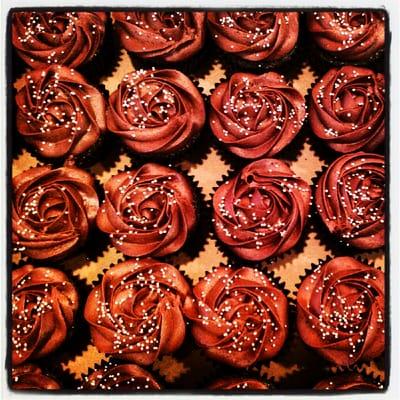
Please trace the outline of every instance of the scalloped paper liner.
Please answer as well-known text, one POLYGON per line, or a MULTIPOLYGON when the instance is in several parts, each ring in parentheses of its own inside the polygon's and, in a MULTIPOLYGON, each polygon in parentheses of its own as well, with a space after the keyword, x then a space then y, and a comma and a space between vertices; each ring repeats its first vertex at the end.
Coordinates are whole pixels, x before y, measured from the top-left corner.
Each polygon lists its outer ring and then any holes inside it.
MULTIPOLYGON (((206 388, 209 382, 220 375, 214 376, 221 366, 206 357, 200 349, 194 348, 185 353, 183 348, 172 355, 164 355, 148 368, 170 387, 178 389, 206 388)), ((282 280, 289 292, 289 300, 295 299, 296 284, 311 264, 333 255, 318 238, 316 231, 311 227, 301 252, 290 251, 277 259, 274 263, 267 266, 276 276, 282 280)), ((210 146, 204 158, 196 162, 175 160, 175 164, 193 177, 199 185, 206 200, 210 200, 217 182, 236 167, 213 146, 210 146)), ((124 255, 109 244, 104 248, 99 248, 96 257, 91 258, 83 251, 75 257, 62 261, 59 268, 64 268, 90 289, 100 278, 104 271, 113 265, 124 260, 124 255)), ((170 260, 194 285, 217 265, 228 263, 228 259, 219 249, 214 238, 208 237, 204 247, 195 257, 182 253, 171 256, 170 260)), ((305 368, 301 357, 307 357, 307 353, 302 354, 296 339, 289 345, 293 351, 300 351, 299 356, 294 358, 292 363, 278 357, 251 369, 262 378, 276 383, 283 382, 287 377, 300 372, 305 368)), ((110 359, 98 350, 90 343, 85 350, 77 355, 72 349, 69 361, 60 363, 62 370, 71 375, 74 379, 79 380, 97 365, 110 359)), ((309 138, 313 133, 306 130, 307 137, 295 161, 289 161, 291 169, 298 175, 311 184, 312 180, 327 162, 315 152, 309 138)), ((121 145, 119 150, 113 157, 110 163, 102 159, 87 169, 101 185, 119 171, 131 166, 133 161, 121 145)), ((123 49, 111 75, 103 77, 100 82, 111 93, 116 89, 123 76, 134 69, 131 59, 123 49)), ((207 96, 222 79, 226 78, 227 70, 217 57, 207 74, 197 77, 197 83, 203 90, 203 94, 207 96)), ((292 81, 295 88, 305 96, 318 76, 310 65, 303 64, 300 72, 292 81)), ((13 161, 12 172, 13 176, 40 163, 25 147, 22 150, 13 161)), ((384 371, 372 360, 358 367, 367 373, 383 379, 384 371)), ((383 268, 385 263, 383 251, 360 253, 359 255, 383 268)), ((16 252, 12 257, 13 264, 21 265, 27 258, 16 252)), ((220 377, 226 375, 226 371, 222 371, 220 377)))

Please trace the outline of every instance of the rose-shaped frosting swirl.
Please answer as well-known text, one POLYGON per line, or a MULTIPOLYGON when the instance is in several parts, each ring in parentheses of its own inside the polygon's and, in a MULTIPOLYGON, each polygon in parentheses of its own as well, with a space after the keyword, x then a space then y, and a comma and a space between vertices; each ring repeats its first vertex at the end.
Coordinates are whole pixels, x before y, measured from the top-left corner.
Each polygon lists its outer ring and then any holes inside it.
POLYGON ((17 390, 57 390, 61 389, 60 384, 54 379, 44 374, 40 368, 32 364, 26 364, 18 366, 12 368, 12 389, 17 390))
POLYGON ((384 76, 369 69, 352 66, 345 66, 338 69, 334 68, 328 71, 318 83, 313 87, 310 102, 310 121, 311 127, 316 136, 321 139, 334 150, 343 153, 347 153, 361 150, 372 151, 384 141, 385 95, 385 83, 384 76))
POLYGON ((285 294, 273 285, 269 278, 259 271, 252 268, 244 267, 236 270, 226 267, 218 267, 201 280, 193 289, 194 298, 187 298, 185 305, 185 314, 192 322, 192 333, 197 344, 203 348, 210 357, 238 368, 248 367, 258 361, 274 357, 280 350, 285 342, 288 332, 288 303, 285 294))
POLYGON ((320 266, 303 280, 297 295, 297 325, 299 334, 303 341, 332 363, 342 366, 347 366, 358 362, 372 359, 380 355, 384 350, 385 342, 384 301, 384 276, 383 272, 360 262, 350 257, 336 257, 320 266))
POLYGON ((92 339, 99 350, 118 358, 125 359, 143 365, 148 365, 152 363, 161 355, 173 352, 181 346, 185 336, 185 323, 182 310, 185 299, 190 295, 190 289, 184 278, 177 269, 171 265, 148 258, 137 261, 131 260, 118 264, 107 271, 103 277, 101 284, 95 287, 88 297, 84 312, 85 319, 89 322, 92 339))
POLYGON ((376 390, 380 388, 376 385, 366 381, 363 376, 357 373, 350 373, 348 374, 340 375, 331 377, 327 379, 321 380, 315 387, 314 385, 314 390, 334 390, 338 391, 347 390, 376 390))
POLYGON ((207 12, 208 26, 214 40, 221 49, 226 52, 252 62, 271 61, 277 61, 288 55, 295 47, 297 42, 299 29, 299 17, 297 12, 251 12, 224 11, 220 12, 207 12))
POLYGON ((232 179, 227 181, 218 188, 213 197, 214 223, 216 234, 221 241, 240 257, 247 260, 258 261, 280 254, 288 250, 296 244, 300 238, 307 219, 311 194, 309 185, 295 174, 283 161, 272 159, 263 159, 251 163, 243 169, 232 179))
POLYGON ((20 251, 32 258, 40 260, 59 259, 66 256, 79 247, 85 242, 88 236, 90 226, 95 220, 99 204, 97 194, 94 188, 94 178, 84 170, 70 166, 53 169, 48 165, 27 170, 13 178, 12 231, 12 238, 16 251, 20 251))
POLYGON ((385 185, 384 156, 368 153, 359 152, 341 156, 330 165, 320 178, 315 192, 315 203, 322 220, 332 234, 336 235, 348 244, 361 249, 375 249, 383 246, 385 242, 385 185))
POLYGON ((209 386, 210 390, 245 391, 262 390, 269 390, 269 385, 256 379, 250 378, 226 378, 224 379, 219 379, 209 386))
POLYGON ((97 369, 89 375, 84 378, 83 385, 78 388, 78 390, 124 391, 142 391, 161 390, 160 386, 150 373, 134 364, 121 364, 121 365, 109 363, 102 368, 97 369))
POLYGON ((306 114, 304 97, 295 89, 289 86, 281 76, 274 72, 270 72, 258 76, 250 73, 236 73, 232 75, 229 81, 222 83, 216 88, 211 97, 210 126, 217 139, 226 145, 231 152, 241 157, 248 158, 258 158, 262 156, 273 156, 292 141, 302 127, 306 114))
POLYGON ((157 12, 113 12, 114 26, 124 48, 145 59, 153 59, 168 62, 180 62, 188 59, 200 50, 204 44, 205 34, 205 12, 181 12, 177 11, 169 12, 157 12))
POLYGON ((112 93, 109 99, 109 107, 107 111, 107 125, 108 129, 118 135, 130 149, 138 153, 152 155, 168 154, 181 149, 187 145, 193 137, 199 133, 205 123, 205 109, 202 97, 197 89, 187 76, 176 70, 139 70, 126 75, 116 91, 112 93))
POLYGON ((346 11, 336 12, 318 12, 308 13, 307 18, 308 29, 312 34, 315 41, 320 48, 328 53, 331 57, 348 61, 367 61, 384 48, 385 38, 385 18, 383 13, 379 12, 353 10, 350 12, 346 11))
POLYGON ((12 365, 18 365, 28 360, 40 358, 52 352, 62 344, 66 338, 69 330, 72 326, 78 305, 78 294, 74 287, 65 274, 58 270, 51 268, 39 267, 35 268, 30 264, 12 271, 12 365))
POLYGON ((148 163, 135 170, 120 173, 114 176, 104 184, 105 199, 97 215, 97 224, 100 230, 109 234, 113 245, 124 254, 135 257, 148 256, 163 256, 179 250, 183 245, 196 223, 195 200, 191 186, 184 176, 171 168, 152 163, 148 163))
POLYGON ((106 13, 102 12, 14 12, 12 18, 12 43, 18 54, 31 68, 42 68, 54 64, 60 64, 75 68, 91 60, 102 44, 105 32, 106 13))
POLYGON ((105 114, 105 102, 101 93, 94 87, 88 84, 82 75, 71 69, 58 65, 54 65, 46 69, 31 71, 24 75, 15 98, 17 109, 16 121, 18 130, 27 142, 34 146, 41 156, 52 158, 81 154, 89 149, 106 129, 105 114))

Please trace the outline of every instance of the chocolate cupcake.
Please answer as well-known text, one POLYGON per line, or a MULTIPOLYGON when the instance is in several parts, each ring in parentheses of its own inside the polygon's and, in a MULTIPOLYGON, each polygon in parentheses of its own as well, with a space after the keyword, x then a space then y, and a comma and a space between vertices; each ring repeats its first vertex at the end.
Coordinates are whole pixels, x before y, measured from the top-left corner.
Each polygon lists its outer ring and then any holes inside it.
POLYGON ((315 203, 319 214, 323 222, 331 233, 338 237, 341 241, 350 246, 365 250, 370 250, 382 247, 385 243, 385 164, 383 156, 370 153, 359 152, 341 156, 331 164, 319 179, 315 194, 315 203))
POLYGON ((178 70, 139 70, 126 75, 115 92, 110 95, 107 113, 107 128, 120 137, 128 148, 134 152, 143 155, 153 156, 158 155, 169 155, 185 148, 191 144, 193 140, 200 132, 205 122, 205 110, 203 98, 190 79, 178 70))
POLYGON ((186 329, 182 311, 184 302, 190 294, 190 289, 184 278, 176 268, 171 265, 148 258, 135 261, 131 260, 118 264, 106 271, 100 284, 94 288, 89 295, 85 306, 84 317, 90 325, 90 330, 93 342, 100 351, 116 357, 143 365, 152 364, 159 356, 173 352, 181 346, 185 337, 186 329))
POLYGON ((83 76, 70 68, 59 65, 53 65, 44 69, 39 69, 26 73, 23 77, 15 98, 17 108, 16 123, 19 132, 29 144, 33 146, 40 155, 47 158, 74 157, 81 155, 92 148, 106 129, 105 111, 106 105, 102 95, 96 88, 88 84, 83 76))
POLYGON ((285 294, 272 283, 269 278, 259 271, 253 268, 243 267, 236 270, 226 267, 218 267, 204 277, 193 289, 194 298, 187 298, 184 309, 186 316, 192 321, 192 334, 197 344, 202 347, 209 357, 237 368, 246 368, 257 362, 272 358, 280 351, 288 335, 288 302, 285 294))
POLYGON ((213 219, 216 235, 230 250, 242 259, 253 261, 260 261, 282 253, 293 247, 299 240, 307 221, 310 203, 311 193, 309 185, 300 178, 296 176, 285 162, 275 159, 263 159, 251 163, 241 170, 234 178, 227 181, 218 188, 213 197, 213 219))
POLYGON ((36 267, 26 265, 12 271, 12 327, 11 331, 12 347, 12 363, 14 367, 27 361, 43 357, 53 352, 64 342, 73 324, 78 305, 78 296, 77 291, 64 273, 54 268, 36 267))
POLYGON ((91 373, 83 378, 83 385, 77 388, 80 390, 119 391, 151 391, 162 389, 152 375, 145 370, 134 364, 121 364, 121 365, 109 363, 107 365, 96 369, 91 373))
POLYGON ((97 53, 103 41, 105 31, 106 13, 102 12, 43 12, 30 11, 26 12, 13 12, 12 19, 12 43, 18 54, 29 66, 36 69, 44 68, 53 64, 59 64, 74 68, 89 62, 97 53))
POLYGON ((318 12, 311 12, 307 13, 307 25, 312 37, 317 45, 323 53, 325 57, 335 61, 366 62, 374 58, 383 51, 385 40, 385 17, 383 12, 354 10, 352 11, 318 12))
POLYGON ((349 373, 330 377, 319 382, 314 386, 314 390, 329 391, 342 391, 351 390, 373 391, 381 389, 376 384, 367 381, 361 374, 355 373, 349 373))
POLYGON ((205 35, 205 12, 184 12, 174 11, 170 12, 148 11, 146 12, 113 12, 112 17, 114 21, 114 26, 122 46, 128 51, 133 53, 139 57, 151 61, 160 61, 164 63, 180 63, 187 60, 200 51, 204 43, 205 35))
POLYGON ((52 260, 64 258, 80 247, 87 239, 91 225, 94 223, 99 205, 97 194, 94 188, 94 178, 84 170, 70 166, 53 169, 48 166, 42 166, 29 169, 13 178, 12 225, 12 240, 15 250, 23 253, 33 259, 40 260, 52 260))
POLYGON ((224 379, 219 379, 211 384, 209 387, 210 390, 219 391, 219 390, 230 391, 247 391, 268 390, 270 386, 266 383, 252 378, 226 378, 224 379))
POLYGON ((385 81, 384 76, 369 69, 352 66, 345 66, 341 68, 334 68, 328 71, 312 89, 310 101, 310 124, 314 134, 333 150, 343 153, 347 153, 361 150, 372 151, 383 143, 385 126, 385 81))
POLYGON ((341 366, 348 366, 363 361, 368 361, 381 355, 385 346, 385 313, 384 272, 364 264, 351 257, 337 257, 324 263, 303 279, 297 294, 297 326, 299 335, 303 341, 331 363, 341 366))
POLYGON ((299 14, 296 12, 286 12, 223 11, 219 12, 208 12, 207 15, 208 26, 212 37, 219 48, 237 60, 246 61, 240 65, 254 66, 275 65, 279 64, 287 59, 296 47, 299 31, 299 14))
POLYGON ((159 164, 147 163, 137 169, 117 174, 104 184, 105 199, 97 215, 97 225, 103 232, 108 233, 113 245, 120 251, 126 255, 134 257, 153 256, 160 257, 176 252, 183 246, 195 226, 197 217, 195 208, 196 202, 191 185, 185 177, 173 169, 159 164))
POLYGON ((229 80, 218 85, 211 97, 210 126, 216 138, 226 146, 231 152, 240 157, 253 159, 265 156, 272 156, 276 154, 292 141, 302 127, 306 114, 305 101, 303 96, 295 89, 287 84, 283 77, 274 72, 269 72, 258 76, 248 73, 234 73, 229 80))
POLYGON ((11 388, 14 390, 60 390, 61 388, 60 384, 54 379, 43 373, 40 368, 32 364, 26 364, 18 366, 12 368, 12 381, 11 388))

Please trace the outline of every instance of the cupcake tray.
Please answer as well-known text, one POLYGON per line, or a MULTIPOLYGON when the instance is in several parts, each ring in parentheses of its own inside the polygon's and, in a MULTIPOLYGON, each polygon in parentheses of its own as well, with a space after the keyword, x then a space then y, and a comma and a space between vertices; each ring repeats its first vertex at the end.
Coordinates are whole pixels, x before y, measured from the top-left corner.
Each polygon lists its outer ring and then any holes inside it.
MULTIPOLYGON (((162 356, 152 365, 146 368, 166 390, 184 390, 194 392, 204 391, 210 383, 219 378, 230 376, 245 376, 267 381, 275 390, 309 390, 320 380, 345 370, 331 365, 303 344, 296 333, 294 314, 297 285, 311 265, 329 257, 349 254, 363 259, 382 269, 386 266, 384 250, 369 252, 348 253, 346 249, 333 251, 329 243, 333 238, 321 233, 316 227, 315 218, 312 214, 300 244, 293 249, 274 260, 259 264, 264 271, 272 271, 273 275, 283 283, 291 303, 290 334, 282 350, 274 359, 259 363, 245 370, 231 368, 209 359, 193 342, 189 331, 183 345, 175 354, 162 356)), ((106 355, 99 352, 91 342, 88 326, 81 315, 88 291, 101 279, 103 272, 113 265, 124 260, 125 256, 113 247, 104 237, 99 241, 91 238, 79 254, 51 265, 66 272, 78 289, 81 303, 76 323, 67 341, 55 353, 34 362, 59 379, 64 389, 75 393, 83 377, 95 367, 110 360, 106 355)), ((184 171, 192 178, 201 192, 203 205, 209 208, 212 194, 225 175, 239 168, 238 161, 230 157, 214 142, 202 143, 201 137, 194 148, 171 161, 171 166, 184 171)), ((174 265, 182 272, 190 283, 194 284, 215 266, 231 263, 229 254, 225 254, 210 231, 188 239, 201 242, 194 252, 181 251, 164 259, 174 265)), ((311 131, 306 122, 297 139, 276 157, 287 161, 293 171, 311 185, 315 184, 315 178, 328 162, 324 151, 314 144, 311 131)), ((136 160, 121 146, 114 147, 95 163, 85 169, 93 174, 98 184, 102 184, 119 171, 129 168, 136 160)), ((231 66, 226 66, 224 60, 217 55, 210 55, 208 71, 189 75, 201 89, 206 99, 219 82, 229 76, 231 66)), ((289 76, 294 87, 307 97, 311 87, 318 78, 320 68, 313 65, 307 58, 307 52, 303 51, 302 62, 292 65, 289 76)), ((98 82, 109 94, 116 89, 123 76, 135 68, 131 58, 126 51, 122 50, 113 70, 110 74, 99 77, 98 82)), ((19 141, 13 152, 12 176, 42 163, 19 141)), ((356 365, 350 370, 357 371, 383 383, 385 378, 384 356, 373 361, 356 365)), ((12 267, 21 266, 31 261, 19 253, 12 253, 12 267)), ((19 86, 17 78, 13 87, 19 86)))

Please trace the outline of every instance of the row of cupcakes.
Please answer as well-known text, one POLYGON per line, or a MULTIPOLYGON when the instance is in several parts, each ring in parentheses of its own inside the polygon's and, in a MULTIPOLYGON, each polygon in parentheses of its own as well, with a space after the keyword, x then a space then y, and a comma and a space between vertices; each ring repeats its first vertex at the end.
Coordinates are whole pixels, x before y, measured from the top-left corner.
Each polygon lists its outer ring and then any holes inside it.
MULTIPOLYGON (((299 12, 229 11, 207 12, 153 11, 137 12, 112 12, 111 17, 118 40, 123 47, 140 58, 154 62, 171 63, 181 63, 197 55, 204 45, 207 27, 210 37, 221 50, 236 60, 244 61, 246 65, 274 65, 288 59, 296 47, 299 37, 299 12)), ((18 54, 30 67, 37 68, 54 64, 60 64, 74 68, 89 62, 100 50, 105 33, 108 16, 105 12, 74 11, 70 12, 12 12, 12 43, 18 54)), ((367 62, 382 53, 385 41, 385 12, 355 10, 354 11, 318 12, 305 12, 309 34, 321 51, 331 59, 354 62, 367 62)))
MULTIPOLYGON (((25 74, 19 82, 15 98, 16 106, 16 128, 25 140, 44 158, 56 161, 68 157, 79 157, 93 150, 108 130, 121 139, 130 152, 143 156, 166 156, 178 153, 191 145, 204 129, 206 121, 206 109, 202 95, 192 81, 180 71, 169 69, 140 70, 127 74, 107 101, 97 88, 89 84, 82 75, 71 69, 58 65, 53 65, 45 69, 34 70, 25 74)), ((240 158, 251 159, 274 156, 291 143, 300 131, 308 114, 305 98, 282 77, 273 71, 259 75, 237 72, 216 87, 209 99, 209 126, 216 139, 227 150, 240 158)), ((385 103, 385 87, 384 76, 370 69, 351 66, 330 69, 312 88, 308 106, 310 126, 316 137, 336 152, 347 153, 358 151, 373 151, 381 146, 384 141, 385 103)))
MULTIPOLYGON (((92 342, 102 352, 116 359, 142 366, 152 365, 160 356, 173 353, 178 350, 190 329, 195 342, 209 358, 238 369, 244 369, 275 357, 284 346, 289 330, 288 300, 284 291, 273 278, 253 268, 242 267, 235 270, 229 267, 219 266, 191 287, 177 269, 169 264, 148 258, 139 260, 129 260, 113 266, 107 270, 98 285, 94 287, 86 300, 84 316, 90 327, 92 342)), ((376 358, 382 354, 385 346, 384 272, 351 257, 337 257, 323 261, 308 271, 301 281, 297 294, 297 332, 304 343, 333 365, 347 367, 376 358)), ((14 368, 24 368, 29 362, 50 355, 65 341, 73 325, 78 306, 78 295, 74 286, 64 273, 54 268, 27 265, 12 271, 12 362, 14 368)), ((98 385, 104 371, 100 371, 98 385)), ((96 382, 90 382, 97 389, 96 382)), ((85 383, 84 388, 91 387, 85 383)))
MULTIPOLYGON (((112 245, 125 255, 132 257, 164 257, 181 249, 195 231, 199 221, 198 197, 188 177, 169 166, 153 163, 145 163, 138 167, 115 174, 105 183, 100 194, 104 199, 100 204, 93 177, 87 172, 72 165, 55 168, 43 165, 25 171, 13 178, 12 215, 12 240, 15 250, 37 260, 60 260, 70 255, 85 243, 95 222, 100 230, 108 235, 112 245)), ((358 152, 344 155, 335 160, 321 175, 315 186, 314 202, 310 185, 294 173, 286 163, 277 159, 263 159, 252 162, 221 183, 214 193, 212 201, 214 231, 221 244, 241 259, 258 262, 281 254, 293 248, 302 236, 310 214, 310 206, 314 203, 324 225, 335 238, 356 249, 371 250, 385 246, 385 168, 384 157, 378 154, 358 152)))

